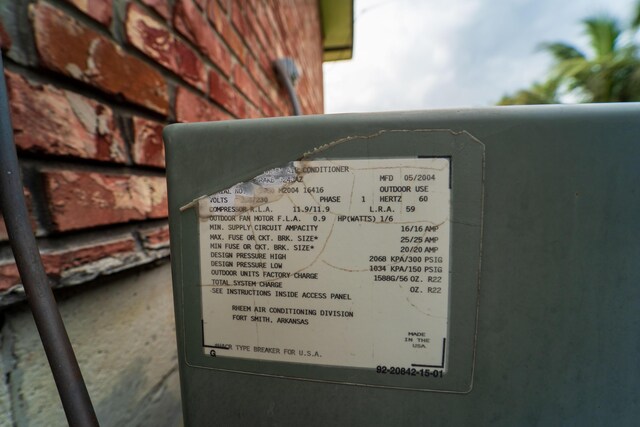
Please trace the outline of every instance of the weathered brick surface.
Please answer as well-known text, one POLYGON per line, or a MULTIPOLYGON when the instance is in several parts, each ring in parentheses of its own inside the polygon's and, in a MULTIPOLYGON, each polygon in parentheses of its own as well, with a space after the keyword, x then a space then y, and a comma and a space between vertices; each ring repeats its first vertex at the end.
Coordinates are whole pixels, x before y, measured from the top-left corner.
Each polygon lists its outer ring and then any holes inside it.
POLYGON ((54 275, 60 276, 64 271, 84 264, 117 254, 132 253, 136 251, 136 243, 132 236, 123 239, 101 244, 94 244, 84 247, 79 247, 68 250, 53 253, 46 257, 44 263, 48 270, 54 275))
POLYGON ((260 98, 258 106, 263 116, 268 117, 272 117, 280 115, 280 112, 276 110, 274 106, 270 103, 264 95, 260 95, 260 98))
MULTIPOLYGON (((134 238, 130 235, 117 239, 86 244, 63 248, 51 251, 43 251, 41 256, 45 271, 52 280, 57 281, 61 279, 65 274, 69 274, 73 269, 82 266, 86 267, 91 263, 108 258, 113 258, 122 259, 123 256, 135 254, 136 250, 136 244, 134 238)), ((19 274, 16 266, 11 260, 6 260, 0 264, 0 292, 7 290, 21 282, 19 274)))
POLYGON ((282 56, 284 53, 284 47, 281 43, 281 40, 278 36, 278 28, 272 17, 271 11, 272 9, 268 4, 261 2, 257 4, 257 6, 255 15, 259 24, 258 26, 263 32, 265 39, 263 45, 267 46, 271 45, 275 47, 277 56, 282 56))
POLYGON ((19 273, 17 267, 12 260, 4 263, 0 264, 0 292, 6 291, 16 285, 20 283, 20 278, 19 273))
MULTIPOLYGON (((255 31, 251 26, 252 25, 247 17, 239 13, 239 8, 235 8, 232 10, 237 11, 233 14, 234 18, 238 13, 241 18, 235 18, 241 20, 240 26, 236 25, 236 21, 234 19, 234 26, 248 47, 250 52, 255 56, 264 67, 269 68, 269 58, 266 51, 261 46, 255 31)), ((249 10, 247 13, 251 13, 249 10)))
POLYGON ((202 50, 206 50, 206 45, 202 40, 206 35, 207 26, 197 5, 194 1, 186 0, 177 0, 175 4, 173 23, 174 27, 184 36, 192 42, 198 45, 202 50))
POLYGON ((106 26, 110 25, 112 17, 113 0, 65 0, 67 1, 92 18, 106 26))
POLYGON ((207 6, 207 15, 209 20, 214 26, 216 30, 235 54, 240 62, 244 62, 247 52, 242 40, 234 30, 233 31, 232 25, 221 6, 217 1, 210 1, 207 6))
POLYGON ((31 8, 37 50, 44 65, 51 69, 95 86, 110 94, 119 95, 130 101, 164 114, 168 113, 168 96, 166 83, 162 75, 147 64, 127 53, 119 46, 104 36, 66 15, 62 11, 43 2, 39 2, 31 8))
POLYGON ((236 65, 233 70, 234 85, 255 105, 259 105, 260 99, 259 91, 258 87, 244 67, 236 65))
MULTIPOLYGON (((165 165, 161 131, 168 122, 214 121, 290 114, 290 103, 273 70, 273 62, 281 56, 292 56, 303 74, 296 88, 305 114, 322 112, 321 36, 317 0, 0 0, 0 42, 3 54, 9 57, 7 77, 16 142, 22 166, 29 208, 47 274, 53 287, 72 286, 127 269, 132 270, 170 256, 165 179, 161 175, 165 165)), ((98 394, 99 418, 107 425, 179 425, 179 398, 174 354, 163 351, 171 346, 171 308, 166 267, 125 276, 60 300, 68 306, 64 321, 71 325, 70 335, 91 338, 80 358, 94 370, 92 395, 98 394), (130 341, 139 346, 115 339, 128 329, 133 331, 130 341), (138 369, 142 366, 163 366, 146 374, 138 369), (120 355, 114 366, 113 354, 120 355), (105 332, 96 338, 95 330, 105 332)), ((1 425, 26 419, 35 425, 63 425, 64 421, 51 379, 34 365, 38 340, 28 313, 9 308, 4 316, 5 324, 0 341, 9 344, 3 375, 20 380, 0 389, 1 425), (9 406, 1 402, 10 394, 18 399, 9 406)), ((0 217, 0 308, 25 298, 0 217)))
MULTIPOLYGON (((246 4, 239 4, 231 9, 231 20, 233 25, 243 38, 247 38, 246 37, 250 30, 249 25, 245 16, 242 10, 248 8, 248 2, 243 2, 246 4)), ((218 2, 223 10, 227 10, 225 8, 224 2, 218 2)))
MULTIPOLYGON (((40 234, 35 217, 33 211, 33 202, 31 192, 27 188, 23 188, 26 203, 27 207, 30 217, 30 221, 32 228, 36 234, 40 234)), ((1 210, 0 213, 0 241, 4 241, 8 240, 8 236, 6 227, 1 210)))
POLYGON ((174 19, 174 25, 177 30, 196 45, 211 61, 215 65, 227 76, 230 74, 231 66, 231 56, 218 36, 209 25, 199 9, 198 10, 192 0, 178 0, 176 4, 174 19))
POLYGON ((132 153, 133 161, 138 164, 148 166, 165 167, 165 160, 164 147, 162 137, 162 131, 164 124, 137 117, 133 119, 134 139, 134 143, 132 149, 132 153))
POLYGON ((263 117, 263 115, 259 109, 249 102, 246 102, 245 105, 246 110, 245 117, 247 118, 254 119, 263 117))
POLYGON ((134 176, 78 171, 44 171, 45 190, 50 204, 50 215, 55 231, 65 231, 153 218, 162 218, 167 216, 166 182, 163 177, 132 175, 134 176))
POLYGON ((116 125, 113 111, 105 105, 88 98, 69 91, 59 89, 51 85, 35 83, 15 73, 6 72, 8 90, 11 103, 11 112, 16 144, 19 149, 35 152, 64 156, 70 156, 96 160, 123 163, 127 160, 125 143, 116 125))
POLYGON ((3 52, 7 51, 11 48, 11 44, 12 44, 11 38, 8 33, 4 27, 3 23, 0 20, 0 47, 3 52))
POLYGON ((246 104, 242 99, 240 95, 226 79, 215 71, 210 71, 209 80, 210 85, 209 90, 209 96, 237 118, 241 118, 245 116, 246 110, 246 104))
MULTIPOLYGON (((165 178, 161 176, 165 164, 160 130, 168 122, 212 121, 290 114, 291 105, 273 70, 273 62, 284 55, 292 57, 303 74, 296 87, 305 114, 322 113, 321 28, 316 0, 0 0, 0 42, 3 54, 9 57, 7 78, 16 141, 23 171, 29 212, 38 239, 44 265, 52 286, 59 287, 89 282, 99 277, 168 258, 170 252, 165 178)), ((171 316, 166 315, 171 304, 165 288, 166 268, 137 275, 123 288, 118 280, 62 300, 68 305, 65 320, 77 329, 70 335, 92 337, 98 330, 106 333, 85 346, 84 363, 93 362, 93 393, 99 396, 99 418, 107 425, 178 425, 179 397, 175 371, 175 355, 162 351, 170 346, 171 316), (113 344, 126 328, 136 331, 132 346, 113 344), (140 364, 157 367, 160 354, 162 369, 140 374, 140 364), (119 355, 117 367, 123 374, 114 376, 113 354, 119 355), (167 381, 158 382, 160 378, 172 378, 172 393, 166 393, 167 381)), ((64 421, 51 379, 34 367, 38 339, 27 312, 16 316, 17 310, 8 310, 3 331, 14 331, 5 342, 12 345, 3 374, 20 380, 0 389, 1 425, 26 419, 35 425, 63 425, 64 421), (1 403, 10 392, 19 397, 10 406, 1 403)), ((0 217, 0 308, 24 297, 0 217)))
MULTIPOLYGON (((59 285, 88 281, 102 273, 132 267, 168 255, 168 229, 157 220, 167 216, 165 180, 159 176, 148 176, 150 167, 160 171, 165 165, 161 130, 167 121, 194 122, 283 115, 292 113, 288 95, 278 82, 272 64, 281 56, 293 57, 302 74, 296 88, 305 114, 322 112, 321 34, 317 0, 27 0, 8 3, 0 9, 0 45, 13 61, 7 76, 16 141, 30 189, 44 192, 30 196, 31 220, 45 249, 45 264, 51 279, 59 285)), ((7 242, 0 218, 0 306, 6 289, 18 282, 14 266, 6 260, 7 242)))
MULTIPOLYGON (((323 105, 322 91, 317 90, 318 85, 322 85, 322 67, 321 32, 319 26, 319 12, 314 2, 303 0, 293 2, 268 2, 258 1, 252 2, 250 7, 235 8, 236 14, 241 13, 249 24, 255 39, 248 35, 244 35, 245 39, 250 46, 263 71, 267 76, 272 77, 272 60, 280 56, 285 55, 293 57, 302 73, 301 77, 297 85, 297 89, 303 111, 307 114, 322 113, 323 105), (265 50, 269 55, 260 53, 265 50), (295 42, 304 39, 304 43, 295 42)), ((289 112, 290 108, 288 101, 281 91, 279 96, 271 98, 278 105, 280 111, 289 112)), ((261 80, 253 76, 259 84, 261 80)), ((240 19, 236 17, 234 22, 240 19)))
POLYGON ((168 69, 181 76, 189 83, 202 90, 206 90, 206 74, 204 65, 197 55, 184 43, 173 35, 166 26, 149 15, 133 2, 128 8, 126 20, 126 32, 128 40, 132 45, 151 58, 168 69))
POLYGON ((232 118, 229 114, 208 102, 207 100, 184 88, 179 88, 176 95, 176 119, 180 122, 197 122, 210 121, 227 120, 232 118))
POLYGON ((168 20, 171 16, 171 8, 168 0, 141 0, 143 4, 144 4, 150 7, 154 10, 160 15, 164 18, 168 20))
POLYGON ((7 228, 6 230, 6 225, 3 218, 1 214, 0 215, 0 242, 8 239, 7 228))
POLYGON ((166 225, 159 227, 155 227, 141 230, 140 235, 142 240, 143 246, 147 249, 155 250, 169 247, 169 227, 166 225))
POLYGON ((257 16, 257 12, 253 9, 245 8, 245 15, 253 33, 256 37, 261 46, 269 46, 269 42, 261 25, 259 21, 257 16))
POLYGON ((257 60, 250 58, 246 64, 248 72, 257 83, 261 90, 271 101, 273 103, 278 96, 278 85, 277 85, 275 73, 271 72, 269 75, 265 74, 257 60))

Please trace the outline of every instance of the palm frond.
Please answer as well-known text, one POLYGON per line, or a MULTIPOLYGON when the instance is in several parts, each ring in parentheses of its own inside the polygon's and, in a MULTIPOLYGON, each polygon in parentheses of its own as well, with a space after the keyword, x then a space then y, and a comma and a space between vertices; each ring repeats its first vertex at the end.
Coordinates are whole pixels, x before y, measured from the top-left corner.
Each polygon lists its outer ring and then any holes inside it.
POLYGON ((557 63, 552 70, 551 75, 561 81, 565 81, 574 79, 578 79, 589 74, 592 70, 593 64, 584 58, 573 58, 557 63))
POLYGON ((565 43, 559 42, 553 42, 549 43, 543 43, 538 46, 538 50, 543 50, 551 54, 556 61, 563 61, 578 58, 585 58, 585 55, 575 47, 565 43))
POLYGON ((640 30, 640 0, 636 0, 635 8, 631 24, 623 29, 615 18, 605 15, 591 17, 582 21, 585 33, 589 37, 590 49, 585 54, 572 45, 562 42, 543 43, 537 48, 550 54, 554 61, 549 73, 549 79, 543 83, 537 83, 512 95, 504 96, 500 102, 501 105, 557 102, 570 93, 572 99, 578 99, 584 102, 617 102, 640 101, 640 45, 633 37, 635 31, 640 30))
POLYGON ((611 17, 602 15, 602 16, 588 18, 583 21, 585 28, 585 33, 589 38, 590 44, 597 58, 602 58, 613 55, 616 50, 619 39, 621 34, 621 30, 617 20, 611 17))
POLYGON ((638 30, 640 27, 640 1, 636 1, 631 22, 630 27, 633 30, 638 30))
POLYGON ((504 95, 496 105, 529 105, 552 104, 560 103, 558 96, 559 81, 555 79, 551 79, 541 83, 534 83, 530 89, 525 89, 517 91, 514 95, 504 95))

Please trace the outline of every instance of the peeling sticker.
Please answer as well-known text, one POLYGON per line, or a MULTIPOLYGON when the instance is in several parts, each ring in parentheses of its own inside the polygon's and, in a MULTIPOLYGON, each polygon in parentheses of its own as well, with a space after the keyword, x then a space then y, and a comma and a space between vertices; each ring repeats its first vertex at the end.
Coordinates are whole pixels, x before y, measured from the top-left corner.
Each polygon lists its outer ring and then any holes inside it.
POLYGON ((346 367, 385 369, 400 367, 414 369, 417 375, 443 375, 448 369, 447 358, 449 315, 450 214, 451 204, 450 159, 446 157, 420 158, 309 160, 292 162, 210 196, 201 198, 186 206, 197 206, 199 222, 203 336, 202 351, 209 356, 280 361, 346 367))
POLYGON ((286 190, 281 190, 299 179, 293 161, 284 167, 269 170, 250 181, 236 184, 228 189, 214 195, 207 197, 198 200, 198 215, 201 221, 209 221, 212 212, 216 212, 236 215, 269 203, 274 203, 286 194, 286 190))

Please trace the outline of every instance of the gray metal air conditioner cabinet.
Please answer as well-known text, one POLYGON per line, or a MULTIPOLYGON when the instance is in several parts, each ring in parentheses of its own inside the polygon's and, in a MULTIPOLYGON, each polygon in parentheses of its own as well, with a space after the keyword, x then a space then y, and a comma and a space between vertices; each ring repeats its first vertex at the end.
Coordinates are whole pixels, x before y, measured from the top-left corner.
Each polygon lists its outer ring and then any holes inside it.
POLYGON ((184 419, 187 426, 232 425, 492 426, 537 425, 635 425, 640 417, 640 104, 601 105, 519 107, 313 116, 169 125, 165 130, 175 314, 184 419))

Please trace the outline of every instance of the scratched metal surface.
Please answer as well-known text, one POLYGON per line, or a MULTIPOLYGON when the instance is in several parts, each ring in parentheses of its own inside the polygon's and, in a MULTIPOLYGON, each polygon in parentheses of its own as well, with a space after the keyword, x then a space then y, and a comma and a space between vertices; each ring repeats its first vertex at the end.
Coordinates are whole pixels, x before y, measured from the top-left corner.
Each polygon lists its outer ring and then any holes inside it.
MULTIPOLYGON (((376 114, 303 117, 171 126, 165 133, 167 154, 174 291, 183 404, 187 425, 630 425, 640 416, 640 315, 640 191, 640 105, 607 105, 525 107, 376 114), (462 394, 397 390, 323 383, 215 371, 186 365, 185 348, 195 336, 184 333, 185 314, 197 308, 195 302, 183 300, 183 261, 199 257, 196 251, 180 240, 194 234, 186 228, 181 207, 202 196, 250 179, 269 168, 280 166, 324 144, 357 135, 378 135, 382 130, 386 141, 375 154, 392 156, 398 152, 389 130, 414 130, 418 129, 464 131, 484 144, 484 184, 483 231, 475 365, 472 391, 462 394)), ((431 137, 411 131, 402 144, 414 144, 417 148, 429 146, 431 137)), ((347 141, 333 154, 345 156, 362 156, 362 150, 347 141)), ((463 253, 474 248, 452 248, 463 253)))

